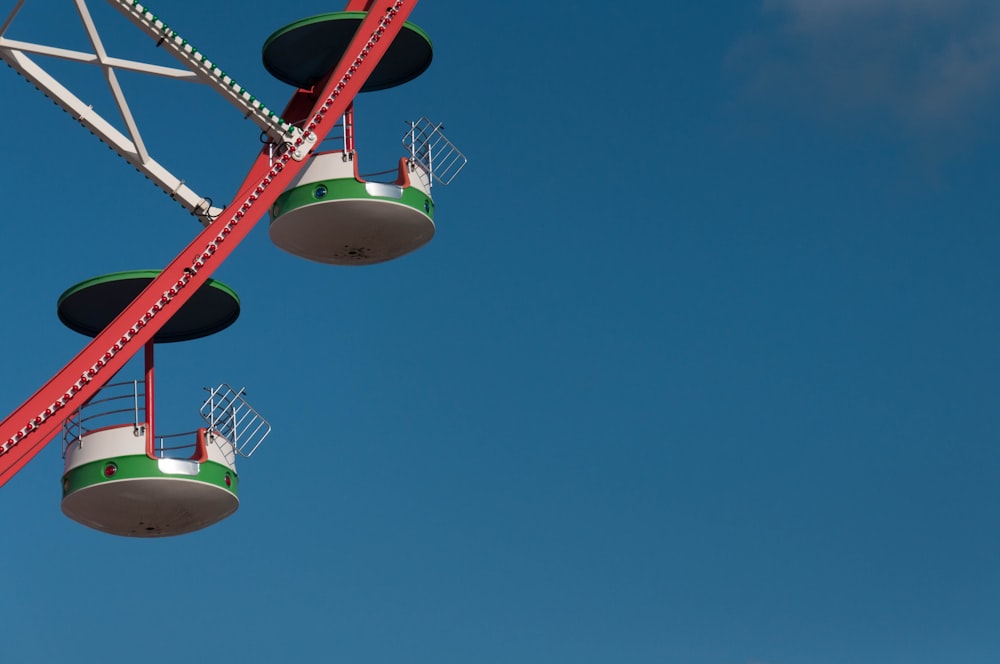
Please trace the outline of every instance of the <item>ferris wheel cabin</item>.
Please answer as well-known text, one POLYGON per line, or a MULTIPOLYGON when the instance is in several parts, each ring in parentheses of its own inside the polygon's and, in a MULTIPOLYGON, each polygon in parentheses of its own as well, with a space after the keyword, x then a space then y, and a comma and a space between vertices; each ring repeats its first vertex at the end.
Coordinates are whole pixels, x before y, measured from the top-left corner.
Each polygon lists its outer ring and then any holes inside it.
MULTIPOLYGON (((446 185, 464 164, 466 159, 442 135, 440 125, 434 125, 424 118, 411 124, 402 141, 409 154, 380 176, 393 175, 392 181, 376 181, 360 172, 354 142, 354 115, 353 104, 342 119, 342 148, 313 154, 290 188, 279 197, 271 209, 270 238, 279 248, 298 256, 322 263, 341 265, 366 265, 390 260, 416 250, 431 240, 435 232, 434 207, 430 189, 435 181, 446 185)), ((263 66, 278 79, 303 90, 321 83, 343 55, 365 12, 334 12, 301 20, 273 33, 263 45, 263 66)), ((432 46, 429 37, 417 26, 407 21, 361 90, 367 93, 400 85, 419 76, 432 62, 432 46)))
MULTIPOLYGON (((0 424, 0 486, 49 442, 31 443, 61 421, 64 433, 63 512, 80 523, 117 536, 155 537, 188 533, 223 519, 239 507, 236 456, 250 457, 271 429, 246 402, 242 393, 224 384, 212 389, 199 411, 205 425, 184 434, 160 435, 154 424, 153 345, 202 338, 227 328, 239 315, 239 299, 231 289, 199 272, 209 256, 224 260, 229 250, 216 253, 220 242, 239 243, 259 217, 239 219, 253 205, 270 206, 270 236, 281 249, 317 262, 345 265, 371 264, 399 257, 428 243, 435 233, 434 184, 448 185, 467 161, 443 135, 442 126, 423 118, 409 123, 403 138, 404 156, 380 173, 361 172, 354 144, 354 93, 385 90, 416 78, 432 63, 432 45, 424 31, 405 20, 411 9, 400 1, 382 9, 383 13, 348 11, 306 18, 275 32, 263 45, 263 66, 277 78, 297 88, 282 119, 149 10, 134 0, 112 0, 111 5, 183 64, 183 69, 104 56, 96 24, 82 0, 76 0, 77 11, 93 47, 94 54, 4 38, 22 2, 0 26, 0 58, 197 218, 205 227, 192 242, 202 253, 183 251, 165 271, 145 270, 108 274, 75 285, 60 296, 57 315, 69 328, 96 339, 0 424), (115 76, 116 69, 208 84, 261 129, 269 148, 257 154, 246 181, 257 189, 225 223, 223 212, 156 161, 147 150, 115 76), (107 119, 31 58, 36 55, 95 64, 103 70, 125 128, 107 119), (113 383, 105 377, 133 357, 136 333, 145 338, 145 374, 141 380, 113 383), (331 107, 341 114, 341 145, 315 144, 330 137, 330 123, 316 128, 331 107), (298 175, 283 193, 268 188, 279 168, 275 154, 298 175), (162 305, 178 294, 170 284, 201 284, 189 299, 194 286, 169 308, 162 305), (292 149, 306 141, 318 151, 292 149), (103 341, 121 334, 109 349, 103 341), (172 273, 190 260, 182 276, 172 273), (338 67, 348 49, 357 49, 338 67)), ((349 0, 348 8, 375 7, 375 3, 349 0)))
MULTIPOLYGON (((184 534, 213 524, 235 512, 239 505, 236 456, 249 456, 270 429, 243 400, 241 394, 224 385, 211 390, 200 411, 205 425, 187 433, 160 435, 154 428, 154 389, 153 344, 185 341, 210 335, 229 327, 239 315, 240 303, 233 289, 211 278, 182 306, 146 346, 144 380, 109 383, 70 416, 64 424, 64 461, 62 511, 71 519, 102 532, 131 537, 157 537, 184 534)), ((100 276, 77 284, 59 298, 57 311, 60 320, 72 330, 95 337, 160 273, 156 270, 137 270, 100 276)))

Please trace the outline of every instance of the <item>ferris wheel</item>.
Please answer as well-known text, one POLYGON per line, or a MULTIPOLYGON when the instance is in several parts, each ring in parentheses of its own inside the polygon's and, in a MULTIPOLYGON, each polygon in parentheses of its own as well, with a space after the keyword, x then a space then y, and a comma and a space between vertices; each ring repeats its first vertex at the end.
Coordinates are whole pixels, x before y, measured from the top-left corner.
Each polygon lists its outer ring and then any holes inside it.
POLYGON ((425 32, 407 19, 417 0, 349 0, 345 10, 306 18, 275 31, 262 46, 264 69, 296 90, 282 112, 276 113, 138 0, 106 1, 182 65, 170 67, 114 57, 108 51, 85 0, 72 0, 93 49, 86 52, 12 38, 25 0, 20 0, 0 27, 0 58, 192 214, 203 227, 164 269, 120 271, 96 276, 71 287, 58 298, 58 316, 67 327, 92 338, 74 358, 0 423, 0 487, 51 441, 63 435, 62 512, 84 525, 116 535, 150 537, 184 534, 210 525, 233 513, 239 505, 236 458, 251 456, 270 432, 270 425, 246 400, 244 391, 224 383, 210 389, 198 412, 201 425, 189 432, 166 435, 155 428, 154 345, 204 337, 230 326, 239 315, 240 299, 229 286, 209 277, 267 213, 273 244, 293 255, 331 265, 365 265, 391 260, 422 247, 435 235, 433 185, 448 185, 467 161, 442 132, 442 126, 426 118, 408 122, 398 162, 380 177, 363 176, 355 143, 353 100, 357 94, 392 88, 417 78, 432 63, 432 43, 425 32), (207 84, 261 129, 263 145, 228 205, 219 207, 157 161, 144 142, 118 77, 120 70, 207 84), (94 64, 101 69, 121 117, 120 130, 38 63, 53 58, 94 64), (115 376, 142 349, 144 362, 143 378, 129 381, 115 376))

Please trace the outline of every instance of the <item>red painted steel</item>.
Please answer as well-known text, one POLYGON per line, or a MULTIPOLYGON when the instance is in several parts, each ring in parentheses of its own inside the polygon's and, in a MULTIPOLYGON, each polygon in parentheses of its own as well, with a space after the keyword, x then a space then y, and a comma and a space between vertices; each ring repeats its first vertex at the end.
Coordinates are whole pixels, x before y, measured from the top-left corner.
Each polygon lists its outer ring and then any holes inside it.
MULTIPOLYGON (((260 152, 229 207, 205 229, 137 296, 135 300, 73 359, 18 408, 0 422, 0 487, 8 481, 53 438, 71 408, 91 398, 134 354, 138 352, 207 279, 255 225, 306 163, 291 158, 292 148, 309 152, 324 139, 339 117, 343 115, 392 42, 418 0, 384 0, 365 17, 342 58, 322 85, 321 92, 298 90, 289 102, 288 109, 308 109, 305 137, 315 136, 315 143, 297 138, 297 144, 270 162, 267 146, 260 152)), ((349 0, 349 11, 365 3, 349 0)))
POLYGON ((354 151, 354 114, 353 101, 345 111, 344 118, 344 153, 350 153, 354 151))
POLYGON ((146 454, 151 459, 156 459, 155 448, 155 420, 154 397, 155 392, 154 369, 154 342, 151 340, 145 343, 144 352, 144 410, 146 426, 146 454))

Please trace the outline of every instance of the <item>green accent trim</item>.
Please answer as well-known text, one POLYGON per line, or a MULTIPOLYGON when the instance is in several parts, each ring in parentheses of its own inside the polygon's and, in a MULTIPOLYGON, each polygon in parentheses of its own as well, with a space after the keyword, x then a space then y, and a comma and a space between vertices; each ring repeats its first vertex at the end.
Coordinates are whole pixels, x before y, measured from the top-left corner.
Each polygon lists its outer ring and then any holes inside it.
POLYGON ((403 188, 402 196, 398 198, 371 195, 367 192, 366 184, 355 179, 342 178, 312 182, 290 189, 280 196, 270 210, 272 221, 281 215, 295 209, 309 205, 337 200, 377 200, 394 202, 408 206, 424 214, 433 220, 434 216, 434 201, 422 191, 412 186, 403 188), (326 193, 321 197, 314 196, 317 188, 322 186, 326 188, 326 193))
MULTIPOLYGON (((272 33, 265 41, 262 50, 266 50, 272 43, 287 33, 309 25, 320 24, 335 20, 348 20, 352 19, 362 22, 367 16, 369 12, 359 11, 342 11, 327 13, 313 16, 298 20, 272 33)), ((414 32, 432 46, 431 40, 428 34, 418 26, 406 20, 403 27, 414 32)))
MULTIPOLYGON (((280 80, 288 84, 307 88, 322 80, 341 59, 360 25, 369 12, 343 11, 323 14, 301 19, 272 33, 266 40, 262 48, 263 63, 266 70, 280 80)), ((416 78, 428 68, 433 58, 433 45, 427 33, 414 24, 406 21, 362 88, 360 92, 371 92, 397 86, 416 78)))
MULTIPOLYGON (((61 322, 74 331, 90 336, 96 336, 122 312, 163 271, 159 270, 131 270, 102 275, 88 279, 66 290, 58 299, 57 314, 61 322)), ((215 279, 209 279, 199 286, 193 295, 156 333, 153 339, 154 343, 178 342, 204 337, 224 330, 236 321, 240 312, 240 299, 232 288, 215 279)))
POLYGON ((161 473, 158 467, 158 461, 143 455, 128 455, 94 461, 77 467, 64 474, 62 481, 64 498, 71 493, 90 486, 124 480, 132 480, 150 478, 173 478, 200 482, 217 486, 238 495, 238 476, 235 471, 222 464, 212 461, 207 461, 200 464, 199 474, 195 476, 161 473), (109 463, 117 464, 117 472, 111 477, 104 476, 104 468, 109 463), (224 484, 227 472, 231 476, 232 485, 228 487, 224 484))
MULTIPOLYGON (((62 293, 58 299, 57 306, 61 306, 66 299, 76 293, 97 285, 133 279, 147 279, 151 281, 160 275, 163 270, 153 269, 139 269, 105 274, 81 282, 71 287, 62 293)), ((217 289, 229 296, 239 305, 240 299, 236 292, 229 286, 216 280, 209 278, 206 282, 205 286, 217 289)))

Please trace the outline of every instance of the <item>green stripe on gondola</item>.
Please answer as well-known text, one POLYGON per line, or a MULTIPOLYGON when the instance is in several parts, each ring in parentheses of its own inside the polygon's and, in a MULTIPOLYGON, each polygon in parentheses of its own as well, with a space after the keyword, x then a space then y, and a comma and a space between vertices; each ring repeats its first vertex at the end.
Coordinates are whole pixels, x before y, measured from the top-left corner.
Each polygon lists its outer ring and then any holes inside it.
MULTIPOLYGON (((161 270, 141 269, 106 274, 86 280, 66 290, 58 299, 57 310, 59 319, 70 329, 92 337, 97 335, 129 305, 141 291, 160 275, 161 270)), ((208 279, 155 335, 154 342, 160 343, 185 341, 211 335, 228 327, 238 318, 240 311, 240 299, 232 288, 214 279, 208 279)))
MULTIPOLYGON (((299 20, 278 30, 268 37, 262 49, 262 56, 265 69, 279 80, 300 88, 309 88, 322 80, 339 61, 368 12, 333 12, 299 20)), ((406 22, 360 91, 369 92, 390 88, 407 82, 417 77, 430 65, 433 55, 433 46, 427 34, 413 23, 406 22)))
POLYGON ((238 476, 235 471, 218 462, 206 461, 200 464, 198 475, 170 474, 160 472, 157 460, 151 459, 145 455, 126 455, 90 462, 72 469, 63 475, 63 497, 87 487, 111 482, 160 478, 178 479, 214 485, 238 496, 238 476), (112 463, 116 465, 116 472, 110 477, 105 475, 105 468, 112 463), (227 473, 231 481, 231 486, 226 486, 225 480, 227 473))
POLYGON ((404 188, 400 198, 373 195, 368 193, 365 183, 352 179, 333 179, 314 182, 291 189, 282 194, 271 208, 272 220, 289 211, 308 205, 340 200, 369 200, 388 201, 405 205, 421 212, 433 220, 434 216, 434 202, 430 197, 415 187, 404 188))

